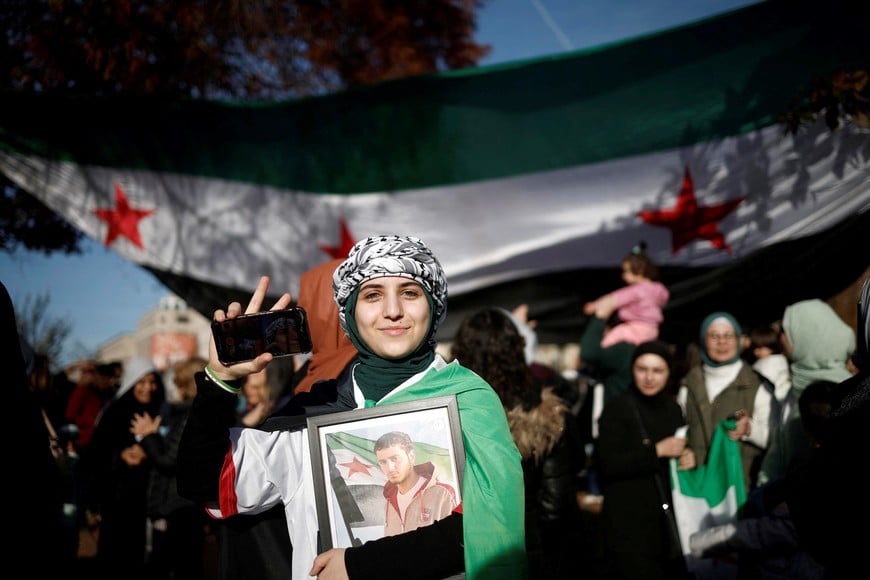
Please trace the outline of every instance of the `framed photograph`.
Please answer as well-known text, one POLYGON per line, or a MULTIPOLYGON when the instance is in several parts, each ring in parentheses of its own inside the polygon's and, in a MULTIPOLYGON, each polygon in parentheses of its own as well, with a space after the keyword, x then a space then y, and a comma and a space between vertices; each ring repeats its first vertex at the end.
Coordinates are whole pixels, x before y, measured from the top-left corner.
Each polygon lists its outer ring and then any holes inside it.
POLYGON ((307 419, 319 529, 319 552, 333 548, 358 546, 367 541, 412 530, 446 517, 461 501, 461 487, 465 461, 458 409, 454 395, 310 417, 307 419))

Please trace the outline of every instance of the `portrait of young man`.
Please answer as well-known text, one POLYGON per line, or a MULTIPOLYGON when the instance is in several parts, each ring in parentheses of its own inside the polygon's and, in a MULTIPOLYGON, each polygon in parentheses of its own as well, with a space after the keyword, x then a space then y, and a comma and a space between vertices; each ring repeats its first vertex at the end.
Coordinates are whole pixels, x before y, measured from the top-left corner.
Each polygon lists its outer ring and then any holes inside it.
POLYGON ((420 464, 415 463, 416 457, 413 444, 408 434, 397 431, 392 431, 381 436, 375 443, 375 451, 379 465, 387 480, 384 486, 385 512, 384 536, 392 536, 426 526, 447 516, 456 508, 456 489, 451 485, 442 481, 434 464, 428 461, 420 464))

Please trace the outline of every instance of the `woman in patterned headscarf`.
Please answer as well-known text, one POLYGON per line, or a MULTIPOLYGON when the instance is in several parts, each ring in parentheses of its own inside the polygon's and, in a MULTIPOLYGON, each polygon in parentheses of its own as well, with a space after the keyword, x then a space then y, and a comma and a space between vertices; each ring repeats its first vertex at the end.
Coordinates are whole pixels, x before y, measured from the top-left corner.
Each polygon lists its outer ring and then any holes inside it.
MULTIPOLYGON (((236 513, 257 512, 284 503, 293 550, 293 578, 306 578, 309 574, 340 578, 441 578, 465 571, 468 579, 526 577, 522 468, 499 397, 485 381, 455 361, 448 364, 435 351, 434 334, 446 315, 447 286, 442 267, 429 248, 415 237, 384 235, 359 241, 333 275, 333 288, 341 325, 360 354, 345 380, 339 381, 332 397, 302 411, 309 414, 392 404, 455 394, 459 411, 465 456, 460 505, 454 513, 439 521, 405 534, 379 539, 351 548, 330 550, 318 556, 315 540, 317 525, 307 435, 300 431, 265 432, 252 429, 230 430, 227 415, 241 379, 269 364, 270 354, 228 368, 220 364, 214 352, 199 385, 198 396, 180 452, 179 491, 192 498, 214 502, 211 514, 222 519, 236 513), (217 453, 229 438, 232 444, 229 453, 217 453)), ((247 312, 259 312, 268 288, 268 278, 263 277, 248 306, 247 312)), ((215 321, 241 315, 242 305, 233 302, 226 311, 216 311, 215 321)), ((272 308, 285 308, 292 300, 285 293, 272 308)))

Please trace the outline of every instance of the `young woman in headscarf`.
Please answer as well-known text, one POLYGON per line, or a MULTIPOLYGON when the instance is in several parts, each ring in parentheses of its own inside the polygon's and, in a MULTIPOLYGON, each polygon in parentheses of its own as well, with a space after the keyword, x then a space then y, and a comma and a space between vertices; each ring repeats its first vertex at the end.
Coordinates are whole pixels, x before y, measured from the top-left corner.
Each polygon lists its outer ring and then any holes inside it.
POLYGON ((695 457, 685 438, 675 436, 676 430, 684 424, 681 410, 667 389, 671 377, 672 357, 668 345, 658 340, 637 345, 631 360, 633 383, 627 390, 606 401, 600 418, 598 443, 599 467, 604 495, 601 518, 605 555, 612 568, 614 579, 681 580, 688 578, 687 568, 671 516, 662 509, 662 504, 673 505, 669 477, 669 458, 678 458, 680 470, 695 468, 695 457))
POLYGON ((84 492, 86 510, 99 517, 100 527, 96 561, 100 578, 122 577, 132 580, 145 578, 147 499, 147 488, 153 464, 130 431, 131 422, 137 414, 157 416, 165 399, 165 390, 162 378, 152 361, 145 357, 135 357, 125 362, 120 388, 101 414, 89 446, 82 456, 80 465, 86 482, 84 492))
MULTIPOLYGON (((220 519, 239 513, 258 512, 283 503, 293 550, 293 577, 301 579, 313 574, 323 578, 442 578, 464 571, 469 580, 525 578, 523 479, 520 456, 512 440, 502 405, 494 391, 484 380, 455 361, 448 364, 435 351, 434 335, 446 314, 447 285, 441 265, 426 245, 414 237, 383 235, 359 241, 333 275, 333 287, 341 324, 359 353, 357 361, 343 381, 339 381, 332 396, 318 399, 318 405, 300 410, 307 415, 405 402, 449 395, 456 395, 466 456, 460 507, 448 517, 412 532, 371 541, 360 546, 317 554, 317 523, 311 461, 305 429, 266 432, 255 429, 230 429, 238 388, 246 375, 264 368, 273 358, 269 354, 229 367, 221 365, 212 346, 206 372, 199 377, 198 393, 180 450, 179 491, 192 499, 211 502, 209 512, 220 519)), ((245 312, 259 312, 268 290, 268 277, 262 278, 245 312)), ((242 314, 242 306, 236 302, 214 313, 218 322, 242 314)), ((285 308, 292 302, 286 293, 271 308, 285 308)))
POLYGON ((730 418, 736 419, 735 429, 728 432, 731 439, 739 442, 747 494, 756 486, 762 459, 768 444, 773 403, 772 385, 762 386, 763 379, 741 356, 740 343, 742 328, 734 317, 726 312, 713 312, 702 321, 699 338, 701 361, 689 370, 678 393, 678 400, 684 410, 688 427, 687 437, 699 465, 705 465, 715 429, 721 421, 730 418))

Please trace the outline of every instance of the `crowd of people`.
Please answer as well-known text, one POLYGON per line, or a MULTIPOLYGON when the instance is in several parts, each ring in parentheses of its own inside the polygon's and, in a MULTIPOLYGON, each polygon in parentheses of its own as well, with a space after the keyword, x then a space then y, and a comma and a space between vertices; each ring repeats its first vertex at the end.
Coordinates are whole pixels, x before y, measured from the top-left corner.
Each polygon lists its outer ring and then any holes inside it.
MULTIPOLYGON (((25 443, 15 460, 31 467, 24 503, 41 509, 21 515, 32 522, 19 539, 51 538, 57 558, 42 557, 36 566, 46 572, 81 570, 93 578, 167 579, 398 578, 535 579, 576 576, 605 579, 845 578, 860 554, 861 538, 846 533, 845 517, 868 515, 857 458, 867 454, 870 278, 862 283, 856 332, 823 299, 802 300, 771 316, 769 324, 745 330, 732 313, 714 309, 699 323, 697 341, 684 350, 659 339, 669 293, 640 245, 621 264, 626 287, 588 302, 576 374, 535 361, 535 323, 524 304, 511 311, 495 305, 478 309, 462 320, 445 354, 440 354, 434 336, 447 315, 447 281, 437 257, 421 239, 386 234, 359 241, 344 259, 331 260, 304 273, 296 302, 308 311, 313 348, 305 356, 276 358, 268 352, 240 364, 222 365, 212 342, 207 360, 192 356, 160 371, 145 357, 112 364, 84 360, 56 374, 16 333, 14 311, 4 287, 3 340, 17 346, 12 368, 25 443), (455 397, 463 449, 461 486, 454 490, 429 462, 414 463, 423 450, 407 434, 392 432, 371 443, 372 469, 383 472, 384 535, 357 545, 327 545, 319 535, 324 502, 315 486, 306 420, 333 412, 365 417, 365 410, 445 396, 455 397), (697 531, 690 546, 680 540, 673 517, 672 470, 700 470, 710 460, 714 434, 721 425, 742 468, 743 488, 749 499, 731 521, 697 531)), ((213 314, 217 322, 294 303, 289 293, 266 305, 270 278, 262 276, 248 304, 233 302, 213 314)))

